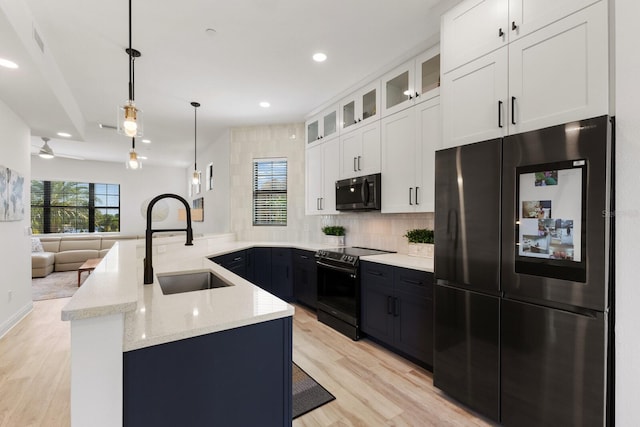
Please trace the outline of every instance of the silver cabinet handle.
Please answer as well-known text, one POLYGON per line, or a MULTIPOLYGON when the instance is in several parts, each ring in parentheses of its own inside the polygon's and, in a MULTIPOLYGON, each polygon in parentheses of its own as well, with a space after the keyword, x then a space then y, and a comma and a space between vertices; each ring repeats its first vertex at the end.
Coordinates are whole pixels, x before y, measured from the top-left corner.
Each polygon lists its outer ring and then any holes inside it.
POLYGON ((320 210, 324 210, 323 206, 323 202, 324 198, 320 198, 320 210))
POLYGON ((413 205, 412 200, 412 195, 413 187, 410 187, 409 190, 409 204, 412 205, 413 205))
POLYGON ((357 162, 358 168, 357 168, 359 172, 361 169, 360 163, 361 157, 362 156, 357 156, 357 162))
POLYGON ((418 193, 419 187, 415 187, 415 204, 418 205, 419 205, 418 198, 418 193))
POLYGON ((353 160, 353 168, 354 172, 357 171, 356 163, 356 159, 358 158, 354 157, 353 160))

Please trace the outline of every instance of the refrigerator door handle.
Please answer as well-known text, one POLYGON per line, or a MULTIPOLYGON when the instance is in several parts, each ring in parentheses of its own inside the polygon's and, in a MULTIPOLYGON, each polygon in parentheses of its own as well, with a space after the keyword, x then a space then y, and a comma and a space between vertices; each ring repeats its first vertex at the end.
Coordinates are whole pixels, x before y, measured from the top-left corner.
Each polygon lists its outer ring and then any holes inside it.
POLYGON ((560 311, 575 315, 586 317, 593 319, 599 319, 606 315, 604 312, 599 311, 582 307, 573 306, 546 300, 541 300, 519 296, 516 298, 510 297, 509 294, 503 293, 503 299, 520 303, 528 304, 536 306, 551 308, 560 311))

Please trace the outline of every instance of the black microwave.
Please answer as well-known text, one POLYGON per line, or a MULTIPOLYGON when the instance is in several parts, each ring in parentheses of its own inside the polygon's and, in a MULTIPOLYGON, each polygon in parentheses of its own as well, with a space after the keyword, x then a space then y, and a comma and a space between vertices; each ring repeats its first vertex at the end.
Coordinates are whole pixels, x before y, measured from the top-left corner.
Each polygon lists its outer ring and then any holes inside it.
POLYGON ((336 181, 336 210, 343 211, 372 210, 381 210, 381 174, 370 175, 347 179, 336 181))

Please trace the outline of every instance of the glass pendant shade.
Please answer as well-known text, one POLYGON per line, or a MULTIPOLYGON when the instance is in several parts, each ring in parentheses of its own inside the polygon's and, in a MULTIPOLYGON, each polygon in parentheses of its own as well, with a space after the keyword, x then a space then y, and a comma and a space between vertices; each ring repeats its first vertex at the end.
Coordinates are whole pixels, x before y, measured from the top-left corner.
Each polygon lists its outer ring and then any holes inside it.
POLYGON ((140 137, 143 135, 142 110, 136 108, 134 101, 128 100, 123 106, 119 106, 118 111, 118 133, 131 137, 140 137))
POLYGON ((195 185, 199 185, 200 183, 200 175, 201 175, 200 171, 194 170, 193 174, 192 175, 192 184, 195 185))
POLYGON ((137 154, 134 149, 132 149, 129 154, 128 168, 131 169, 135 170, 142 167, 141 161, 138 158, 137 154))

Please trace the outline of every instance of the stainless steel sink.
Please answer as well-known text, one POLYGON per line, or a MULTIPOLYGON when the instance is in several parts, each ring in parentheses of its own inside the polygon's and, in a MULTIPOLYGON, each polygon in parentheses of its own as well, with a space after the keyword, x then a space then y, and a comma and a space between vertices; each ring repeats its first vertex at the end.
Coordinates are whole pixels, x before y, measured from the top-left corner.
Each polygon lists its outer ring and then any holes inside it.
POLYGON ((233 286, 233 285, 209 271, 202 271, 198 272, 182 273, 160 275, 157 276, 161 288, 164 295, 218 288, 233 286))

